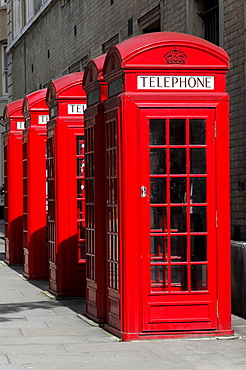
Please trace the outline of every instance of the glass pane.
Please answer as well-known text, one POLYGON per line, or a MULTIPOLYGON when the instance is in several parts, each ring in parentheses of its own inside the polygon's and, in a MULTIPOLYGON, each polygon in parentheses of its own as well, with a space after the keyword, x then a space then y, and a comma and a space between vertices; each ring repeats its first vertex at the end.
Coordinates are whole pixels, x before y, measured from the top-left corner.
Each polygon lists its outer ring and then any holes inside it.
POLYGON ((171 202, 172 203, 185 203, 186 201, 186 178, 171 178, 170 182, 171 202))
POLYGON ((167 231, 167 211, 166 207, 151 207, 150 210, 151 230, 157 230, 162 232, 167 231))
POLYGON ((190 227, 192 232, 205 232, 207 231, 206 218, 206 207, 201 207, 197 206, 199 207, 191 207, 190 212, 190 227))
POLYGON ((171 207, 171 232, 183 232, 187 230, 186 221, 186 207, 171 207))
POLYGON ((77 155, 83 155, 84 151, 84 136, 79 136, 76 138, 77 144, 77 155))
POLYGON ((77 176, 79 177, 83 176, 84 172, 85 160, 81 158, 77 158, 77 176))
POLYGON ((80 200, 78 201, 77 202, 77 207, 78 213, 81 213, 82 211, 82 201, 80 200))
POLYGON ((186 143, 185 124, 185 119, 170 119, 170 144, 173 145, 185 145, 186 143))
POLYGON ((165 290, 167 288, 168 284, 168 271, 167 266, 159 265, 153 265, 155 266, 151 266, 151 284, 152 288, 162 288, 162 290, 165 290))
POLYGON ((185 174, 186 172, 186 149, 176 148, 178 149, 170 149, 170 162, 171 160, 170 166, 170 170, 171 174, 185 174))
POLYGON ((174 265, 176 266, 171 266, 171 290, 174 291, 186 291, 188 286, 187 283, 187 266, 185 265, 174 265))
POLYGON ((118 200, 118 193, 117 182, 117 178, 113 178, 115 179, 112 179, 112 202, 113 204, 117 204, 118 200))
POLYGON ((207 290, 207 265, 192 265, 191 270, 191 289, 194 291, 207 290))
POLYGON ((108 231, 111 232, 112 232, 112 207, 108 207, 108 231))
POLYGON ((150 183, 151 190, 150 193, 150 202, 153 203, 166 203, 166 178, 151 178, 150 183))
POLYGON ((150 145, 165 145, 166 143, 166 134, 165 119, 150 119, 150 145))
POLYGON ((191 178, 190 181, 190 202, 193 203, 206 203, 206 178, 202 178, 196 177, 198 178, 191 178))
POLYGON ((166 172, 166 150, 164 149, 151 149, 150 152, 150 174, 165 174, 166 172))
POLYGON ((78 179, 77 182, 77 196, 78 198, 81 197, 82 192, 84 188, 83 181, 82 179, 78 179))
POLYGON ((174 262, 186 262, 187 260, 187 237, 185 236, 171 236, 171 261, 174 262))
POLYGON ((117 154, 116 150, 113 150, 112 153, 112 174, 113 176, 117 176, 117 154))
POLYGON ((151 262, 163 262, 167 261, 167 237, 163 236, 153 236, 150 238, 151 248, 151 262))
MULTIPOLYGON (((107 176, 111 176, 111 153, 109 150, 107 153, 107 176)), ((88 170, 88 163, 87 165, 87 172, 88 170)))
POLYGON ((207 259, 207 236, 205 235, 194 235, 192 236, 191 237, 191 261, 206 261, 207 259))
POLYGON ((206 143, 206 120, 204 119, 190 119, 190 145, 205 145, 206 143))
POLYGON ((194 149, 190 149, 190 173, 193 174, 205 174, 206 172, 206 149, 204 148, 192 148, 194 149))

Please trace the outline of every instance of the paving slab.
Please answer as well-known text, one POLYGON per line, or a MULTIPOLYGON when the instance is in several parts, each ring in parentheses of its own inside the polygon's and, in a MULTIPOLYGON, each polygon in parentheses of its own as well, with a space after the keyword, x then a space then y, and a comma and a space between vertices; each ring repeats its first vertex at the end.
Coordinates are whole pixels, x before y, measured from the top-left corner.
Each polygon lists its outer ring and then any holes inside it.
MULTIPOLYGON (((98 326, 92 326, 81 318, 85 310, 85 300, 80 298, 72 299, 67 298, 59 300, 45 294, 48 288, 48 281, 32 281, 22 277, 22 266, 9 266, 0 260, 0 370, 25 370, 29 369, 40 370, 76 370, 80 369, 93 370, 150 370, 212 370, 216 369, 231 370, 246 370, 246 320, 236 316, 232 316, 233 327, 236 335, 229 338, 191 338, 122 342, 98 326)), ((0 250, 4 251, 3 240, 0 239, 0 250)), ((1 219, 0 221, 0 236, 1 234, 1 219)))
POLYGON ((105 365, 101 363, 96 360, 92 363, 91 359, 90 361, 85 360, 84 362, 80 363, 70 363, 68 368, 68 364, 64 364, 53 362, 52 364, 46 363, 38 364, 34 363, 28 364, 24 364, 24 369, 29 370, 29 369, 36 370, 76 370, 80 369, 99 370, 107 370, 107 366, 106 368, 105 365))
POLYGON ((10 364, 6 365, 1 365, 0 369, 3 370, 21 370, 25 369, 23 365, 17 365, 10 364))

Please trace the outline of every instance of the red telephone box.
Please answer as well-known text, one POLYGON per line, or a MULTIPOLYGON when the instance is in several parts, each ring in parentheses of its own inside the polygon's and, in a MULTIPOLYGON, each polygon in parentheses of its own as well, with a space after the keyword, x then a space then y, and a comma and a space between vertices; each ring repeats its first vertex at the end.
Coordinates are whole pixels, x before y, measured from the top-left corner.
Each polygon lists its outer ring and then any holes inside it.
POLYGON ((105 187, 105 164, 103 160, 105 155, 104 134, 104 120, 103 102, 106 98, 106 84, 102 75, 102 71, 105 54, 87 63, 83 80, 83 87, 87 94, 87 108, 85 114, 85 138, 86 178, 86 248, 87 270, 86 311, 86 315, 98 322, 102 323, 105 321, 106 309, 106 275, 105 273, 106 265, 105 242, 106 244, 105 233, 105 204, 106 200, 105 187))
POLYGON ((107 329, 124 340, 184 336, 214 336, 231 334, 230 285, 229 159, 228 96, 226 92, 226 75, 229 66, 228 57, 224 50, 206 41, 190 35, 169 32, 140 35, 109 49, 104 64, 103 73, 108 89, 108 99, 104 102, 105 117, 107 200, 105 211, 107 218, 107 329))
POLYGON ((49 83, 47 91, 47 105, 49 106, 50 118, 48 122, 48 140, 47 144, 48 164, 48 232, 49 254, 49 290, 57 296, 85 296, 86 279, 85 264, 85 203, 84 164, 84 110, 86 106, 86 98, 82 86, 83 73, 79 72, 64 76, 49 83))
POLYGON ((46 238, 47 231, 46 224, 46 150, 47 132, 48 108, 46 105, 46 88, 30 94, 25 97, 23 101, 23 114, 25 118, 25 129, 23 133, 23 219, 23 235, 24 263, 23 274, 30 279, 48 279, 48 252, 46 238))
POLYGON ((22 110, 23 98, 6 105, 4 109, 3 118, 5 126, 5 132, 3 136, 4 144, 4 212, 5 234, 5 261, 9 264, 23 264, 23 181, 22 158, 22 140, 24 125, 24 118, 22 114, 22 110))

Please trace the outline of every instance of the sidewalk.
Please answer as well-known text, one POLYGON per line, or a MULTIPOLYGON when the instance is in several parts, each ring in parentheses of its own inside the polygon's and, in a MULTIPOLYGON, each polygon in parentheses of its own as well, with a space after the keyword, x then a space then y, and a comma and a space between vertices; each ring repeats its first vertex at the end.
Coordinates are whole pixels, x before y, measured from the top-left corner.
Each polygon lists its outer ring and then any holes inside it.
POLYGON ((211 370, 218 369, 229 370, 246 369, 246 320, 233 316, 234 339, 217 338, 203 339, 193 339, 126 342, 119 342, 116 338, 97 326, 91 326, 77 315, 84 312, 85 304, 84 299, 66 299, 58 301, 48 297, 43 293, 48 287, 47 281, 26 281, 21 274, 21 266, 9 267, 3 261, 4 244, 3 233, 0 233, 0 369, 18 370, 22 369, 47 370, 73 369, 118 370, 153 370, 211 370))

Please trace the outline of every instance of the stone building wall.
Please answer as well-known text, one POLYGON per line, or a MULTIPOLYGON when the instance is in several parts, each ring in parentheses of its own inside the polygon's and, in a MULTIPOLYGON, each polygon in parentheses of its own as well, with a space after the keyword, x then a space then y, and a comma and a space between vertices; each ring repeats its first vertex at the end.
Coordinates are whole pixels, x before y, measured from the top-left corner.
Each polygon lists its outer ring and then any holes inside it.
POLYGON ((10 46, 10 51, 12 55, 12 73, 11 80, 14 81, 10 99, 15 100, 26 94, 43 87, 49 80, 57 78, 63 74, 83 68, 91 58, 101 55, 111 45, 143 32, 139 32, 139 19, 153 9, 161 7, 159 1, 153 0, 138 0, 134 2, 128 0, 123 3, 118 1, 113 1, 113 5, 110 0, 93 0, 89 2, 77 0, 69 1, 65 3, 58 0, 52 2, 48 12, 41 14, 33 26, 24 33, 17 45, 10 46), (132 32, 129 36, 128 21, 132 19, 132 32), (23 62, 25 66, 25 72, 23 69, 23 62))
POLYGON ((231 231, 232 239, 239 240, 246 240, 246 171, 245 160, 246 142, 245 138, 246 134, 245 115, 245 22, 244 15, 245 1, 227 0, 224 3, 224 47, 230 57, 230 68, 227 79, 227 89, 230 96, 230 114, 231 168, 231 231))
MULTIPOLYGON (((32 24, 28 23, 24 25, 24 31, 16 43, 11 33, 13 28, 10 23, 13 0, 8 0, 8 7, 9 15, 8 19, 10 40, 9 55, 10 66, 9 73, 10 100, 18 99, 31 92, 46 86, 47 82, 67 73, 82 70, 89 60, 107 51, 111 45, 149 30, 153 27, 158 27, 162 31, 186 32, 202 37, 204 30, 200 14, 202 10, 203 0, 126 0, 122 3, 118 0, 93 0, 89 1, 73 0, 50 0, 35 2, 39 7, 48 4, 46 10, 41 12, 32 24), (159 26, 157 19, 159 13, 159 26)), ((246 172, 244 156, 245 150, 245 25, 245 1, 229 0, 219 0, 220 8, 220 45, 224 47, 231 59, 231 68, 229 72, 227 88, 231 98, 230 110, 231 114, 231 228, 232 239, 241 240, 246 240, 246 172)))

